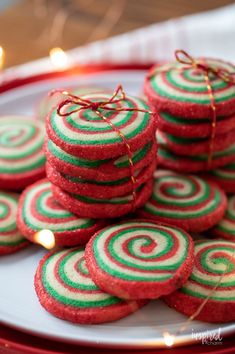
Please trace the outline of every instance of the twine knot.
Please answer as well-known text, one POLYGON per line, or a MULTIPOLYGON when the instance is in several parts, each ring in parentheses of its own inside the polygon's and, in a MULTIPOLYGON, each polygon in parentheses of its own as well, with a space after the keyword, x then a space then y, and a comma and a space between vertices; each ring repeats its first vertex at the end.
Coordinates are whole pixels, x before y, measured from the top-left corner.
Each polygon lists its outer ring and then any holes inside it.
POLYGON ((216 68, 210 65, 204 61, 195 59, 185 51, 183 50, 176 50, 175 53, 175 57, 178 63, 184 64, 190 67, 192 67, 201 71, 204 73, 208 74, 212 73, 213 74, 221 79, 226 82, 234 85, 235 83, 235 72, 231 72, 225 68, 216 68))

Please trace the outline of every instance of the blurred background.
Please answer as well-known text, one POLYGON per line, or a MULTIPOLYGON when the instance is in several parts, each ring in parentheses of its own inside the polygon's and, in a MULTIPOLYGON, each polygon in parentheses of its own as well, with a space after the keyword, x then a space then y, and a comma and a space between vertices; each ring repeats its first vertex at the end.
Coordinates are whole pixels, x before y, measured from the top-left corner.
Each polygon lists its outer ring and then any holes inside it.
POLYGON ((102 39, 170 19, 186 15, 213 9, 234 3, 234 0, 205 0, 201 1, 193 0, 173 0, 171 1, 161 0, 53 0, 0 0, 0 46, 4 49, 5 55, 4 67, 8 67, 12 66, 43 57, 47 56, 51 48, 59 47, 65 50, 77 47, 97 40, 102 39))

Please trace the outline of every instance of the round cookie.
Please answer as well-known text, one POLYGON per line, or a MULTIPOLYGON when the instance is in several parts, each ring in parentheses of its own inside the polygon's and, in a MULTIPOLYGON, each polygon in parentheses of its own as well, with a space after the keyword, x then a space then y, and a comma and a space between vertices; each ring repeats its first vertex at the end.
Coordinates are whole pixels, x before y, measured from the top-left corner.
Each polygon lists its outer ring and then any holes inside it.
POLYGON ((29 243, 21 234, 17 227, 16 222, 16 218, 18 201, 19 195, 11 193, 0 192, 0 255, 10 254, 16 252, 21 249, 29 245, 29 243))
POLYGON ((201 232, 210 228, 220 221, 224 214, 227 206, 227 201, 226 196, 222 190, 215 184, 206 181, 198 177, 191 175, 184 175, 165 170, 157 170, 154 175, 155 183, 154 183, 152 196, 142 209, 138 213, 140 217, 161 222, 165 222, 174 226, 182 227, 185 230, 191 232, 201 232))
MULTIPOLYGON (((59 172, 55 169, 48 163, 46 165, 46 173, 48 178, 50 182, 64 190, 68 192, 78 194, 87 197, 102 199, 103 198, 113 198, 125 195, 132 192, 133 188, 133 184, 129 176, 115 181, 109 181, 101 182, 83 179, 82 178, 70 176, 59 172)), ((137 188, 151 178, 156 168, 156 156, 152 163, 148 166, 135 173, 135 179, 137 188)))
MULTIPOLYGON (((144 91, 151 105, 156 109, 168 112, 179 117, 192 118, 207 118, 212 116, 211 101, 208 91, 207 84, 205 77, 205 73, 201 70, 176 62, 166 64, 153 67, 146 78, 144 87, 144 91)), ((235 85, 226 82, 214 74, 210 72, 209 76, 215 102, 217 116, 228 116, 235 113, 235 85)), ((232 73, 235 71, 234 65, 225 62, 221 60, 199 58, 198 61, 211 67, 221 70, 226 70, 232 73)))
POLYGON ((96 286, 91 278, 85 263, 83 248, 76 248, 53 253, 48 253, 40 262, 35 275, 35 289, 41 305, 50 313, 59 318, 76 323, 87 324, 94 324, 114 321, 124 317, 134 312, 147 303, 147 301, 126 301, 105 293, 96 286))
POLYGON ((195 264, 191 276, 182 288, 164 297, 164 301, 171 307, 187 316, 193 316, 208 296, 210 297, 195 319, 202 321, 219 323, 235 321, 235 263, 234 259, 235 249, 235 243, 227 241, 215 240, 210 241, 206 240, 195 241, 195 264))
MULTIPOLYGON (((169 150, 178 155, 191 156, 196 156, 202 154, 208 154, 210 150, 211 140, 210 138, 190 138, 180 137, 159 131, 158 132, 158 137, 169 150)), ((212 146, 213 150, 213 154, 216 152, 222 151, 230 147, 234 143, 235 139, 235 130, 233 130, 226 134, 219 135, 213 139, 213 144, 212 146)))
POLYGON ((0 118, 0 189, 21 190, 28 185, 45 176, 45 157, 43 152, 44 132, 43 124, 28 117, 14 116, 4 116, 0 118))
POLYGON ((113 198, 105 199, 99 199, 82 196, 81 195, 68 193, 56 186, 52 184, 52 192, 56 200, 68 210, 77 215, 82 217, 97 218, 115 218, 129 213, 140 207, 145 204, 151 195, 153 183, 152 177, 151 179, 141 186, 136 190, 136 199, 134 204, 133 194, 129 194, 125 196, 113 198))
MULTIPOLYGON (((53 110, 47 118, 46 125, 48 137, 59 147, 70 154, 76 156, 86 159, 95 160, 110 158, 127 154, 127 142, 132 152, 137 150, 144 146, 149 141, 153 140, 153 135, 156 129, 156 120, 149 113, 149 106, 141 99, 129 96, 126 99, 116 103, 109 104, 108 107, 112 108, 118 111, 98 108, 98 111, 105 116, 108 121, 112 123, 112 127, 107 121, 103 119, 92 109, 83 109, 68 116, 63 117, 57 114, 57 110, 53 110), (146 110, 146 112, 134 111, 121 111, 126 108, 129 109, 139 109, 146 110), (126 144, 118 133, 119 130, 125 138, 126 144)), ((113 96, 108 93, 96 93, 83 96, 83 99, 88 99, 94 102, 99 101, 107 101, 113 96)), ((80 106, 71 106, 70 111, 80 106)), ((118 95, 117 99, 122 97, 118 95)))
POLYGON ((211 235, 226 239, 234 242, 235 244, 235 196, 233 195, 228 198, 228 204, 225 215, 224 216, 220 221, 211 231, 211 235))
MULTIPOLYGON (((45 121, 46 117, 51 110, 51 109, 55 109, 58 105, 59 103, 65 99, 65 95, 62 95, 64 94, 58 92, 51 96, 48 94, 42 98, 37 107, 36 108, 36 118, 42 121, 45 121)), ((97 87, 93 86, 83 86, 73 89, 68 89, 68 91, 75 95, 81 96, 90 93, 107 91, 107 89, 97 87)), ((67 89, 64 90, 67 91, 67 89)))
POLYGON ((86 244, 87 242, 94 233, 107 224, 102 220, 97 221, 92 219, 80 218, 66 210, 56 202, 51 193, 51 184, 47 179, 43 179, 28 187, 23 193, 20 198, 18 210, 17 221, 18 226, 23 235, 31 241, 35 243, 35 233, 44 229, 48 229, 53 232, 55 239, 55 246, 73 246, 86 244))
POLYGON ((227 193, 235 193, 235 162, 232 162, 229 164, 214 170, 210 171, 210 175, 209 178, 210 178, 218 184, 220 185, 223 190, 227 193))
MULTIPOLYGON (((49 139, 45 143, 44 147, 47 159, 53 168, 62 173, 81 178, 104 182, 107 181, 114 181, 118 179, 125 178, 130 176, 130 165, 127 154, 126 155, 112 159, 100 160, 89 160, 76 157, 67 153, 61 149, 49 139)), ((156 140, 154 136, 154 141, 146 143, 142 148, 133 153, 132 160, 134 165, 133 167, 134 171, 140 170, 151 163, 155 157, 157 152, 156 140)))
POLYGON ((142 299, 146 298, 151 299, 170 293, 184 284, 192 271, 193 263, 193 242, 190 236, 184 231, 180 229, 166 225, 159 224, 142 220, 135 220, 131 221, 126 221, 113 226, 109 226, 98 232, 91 238, 86 247, 85 253, 85 257, 89 271, 94 281, 100 288, 109 293, 127 299, 142 299))
MULTIPOLYGON (((205 119, 192 119, 173 116, 169 113, 165 112, 159 112, 158 124, 158 128, 163 132, 164 132, 181 137, 196 138, 211 137, 212 125, 211 118, 205 119)), ((217 117, 216 124, 215 132, 215 136, 220 136, 218 135, 224 134, 231 131, 231 130, 235 129, 235 115, 227 117, 217 117)))
POLYGON ((226 149, 222 151, 216 152, 214 153, 210 164, 208 164, 208 154, 204 154, 196 156, 180 156, 173 153, 173 152, 166 148, 165 144, 160 139, 160 135, 158 135, 158 144, 159 142, 157 159, 159 164, 163 167, 178 171, 184 171, 184 173, 198 172, 201 171, 212 170, 216 168, 224 166, 230 163, 235 160, 235 143, 226 149))

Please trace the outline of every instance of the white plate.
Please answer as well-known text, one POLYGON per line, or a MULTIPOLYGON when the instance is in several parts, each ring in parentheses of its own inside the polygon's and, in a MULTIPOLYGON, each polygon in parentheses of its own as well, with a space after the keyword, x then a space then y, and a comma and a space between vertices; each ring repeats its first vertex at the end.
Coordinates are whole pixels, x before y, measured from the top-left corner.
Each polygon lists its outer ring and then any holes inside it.
MULTIPOLYGON (((165 330, 174 335, 182 326, 185 322, 186 318, 168 307, 159 300, 152 302, 134 314, 117 322, 101 325, 76 325, 57 319, 45 311, 40 305, 34 292, 33 281, 35 270, 39 261, 46 252, 37 246, 32 246, 14 255, 0 257, 0 321, 17 329, 37 335, 54 339, 65 342, 116 347, 160 347, 165 345, 163 334, 165 330)), ((39 100, 49 90, 53 88, 73 87, 79 84, 84 85, 94 84, 115 89, 118 83, 122 83, 127 93, 136 94, 141 93, 145 71, 113 71, 94 74, 81 75, 77 77, 51 79, 43 82, 29 84, 2 94, 0 98, 0 114, 23 114, 32 115, 39 100)), ((194 321, 183 332, 175 337, 175 344, 187 344, 193 342, 192 332, 203 332, 220 328, 222 335, 232 333, 235 329, 235 323, 215 325, 194 321)))

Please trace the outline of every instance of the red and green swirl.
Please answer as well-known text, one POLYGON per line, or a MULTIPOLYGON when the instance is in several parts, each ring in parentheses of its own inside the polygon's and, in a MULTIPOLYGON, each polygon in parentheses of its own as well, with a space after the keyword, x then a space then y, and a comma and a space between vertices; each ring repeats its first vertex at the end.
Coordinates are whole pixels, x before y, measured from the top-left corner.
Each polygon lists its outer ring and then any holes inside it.
MULTIPOLYGON (((82 145, 85 146, 92 146, 112 144, 123 142, 121 138, 114 129, 91 109, 85 109, 66 117, 58 116, 56 109, 52 112, 49 122, 50 128, 58 139, 64 143, 76 146, 82 145)), ((132 97, 128 97, 123 101, 117 103, 113 103, 108 106, 117 109, 117 111, 107 110, 104 111, 100 110, 112 123, 117 129, 121 130, 126 139, 130 139, 140 134, 149 125, 150 119, 149 113, 136 111, 121 111, 122 108, 140 109, 147 110, 150 108, 140 99, 132 97)), ((90 94, 89 97, 92 101, 103 101, 110 98, 110 94, 99 93, 94 94, 90 94)), ((72 107, 70 109, 72 110, 76 107, 72 107)))
POLYGON ((162 225, 157 225, 151 222, 137 221, 130 221, 103 229, 90 241, 93 256, 99 269, 106 274, 125 281, 144 282, 154 282, 161 283, 173 278, 176 271, 185 261, 188 255, 190 244, 189 236, 182 230, 162 225))
MULTIPOLYGON (((210 104, 210 99, 204 73, 198 71, 193 68, 185 68, 179 63, 172 63, 161 66, 158 66, 150 79, 150 83, 151 87, 159 96, 180 102, 193 103, 195 104, 206 105, 210 104)), ((215 100, 215 103, 221 103, 235 98, 234 86, 228 83, 212 74, 210 76, 210 80, 215 100)), ((219 60, 205 59, 206 64, 213 67, 227 70, 230 72, 234 72, 234 66, 219 60)))
POLYGON ((222 199, 221 192, 215 187, 198 177, 191 175, 183 175, 175 173, 171 171, 163 170, 159 170, 154 173, 155 181, 152 195, 149 201, 145 205, 143 209, 144 212, 157 218, 166 218, 178 220, 182 219, 185 220, 202 217, 202 216, 209 215, 219 207, 222 199))
POLYGON ((54 232, 68 232, 70 231, 87 229, 94 226, 97 222, 93 219, 81 218, 78 217, 66 210, 58 203, 54 200, 51 190, 51 183, 45 179, 39 182, 38 182, 27 188, 26 193, 24 193, 24 196, 21 201, 21 215, 22 219, 27 226, 36 231, 43 229, 48 229, 54 232))
POLYGON ((192 274, 186 283, 179 291, 197 298, 206 299, 210 293, 210 297, 209 301, 213 300, 221 302, 225 302, 229 301, 231 302, 235 301, 235 243, 227 241, 215 240, 210 241, 196 241, 195 248, 195 263, 192 274), (214 286, 216 288, 213 292, 214 286))
POLYGON ((235 241, 235 196, 233 195, 228 198, 228 206, 226 212, 224 216, 218 224, 214 227, 212 231, 212 235, 214 235, 233 241, 235 241))
POLYGON ((0 118, 0 174, 9 174, 14 175, 16 174, 30 172, 34 169, 38 169, 43 167, 45 163, 45 157, 42 149, 44 140, 44 129, 42 123, 33 120, 28 118, 15 116, 8 117, 4 117, 0 118))
POLYGON ((19 196, 16 194, 1 192, 0 195, 0 254, 5 253, 11 253, 11 248, 17 248, 22 245, 27 242, 26 241, 21 234, 17 227, 16 222, 16 216, 17 212, 18 200, 19 196))
POLYGON ((75 308, 85 308, 109 306, 120 303, 122 300, 103 292, 95 285, 90 276, 85 263, 84 254, 84 248, 79 248, 77 249, 73 249, 65 250, 55 253, 48 257, 42 267, 42 284, 47 293, 57 302, 59 302, 67 306, 71 306, 75 308))

